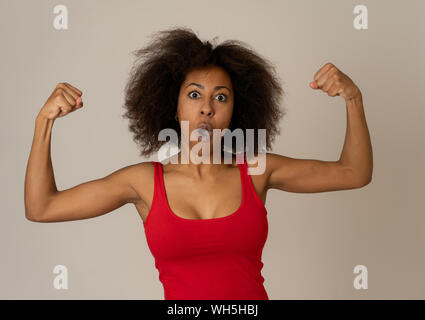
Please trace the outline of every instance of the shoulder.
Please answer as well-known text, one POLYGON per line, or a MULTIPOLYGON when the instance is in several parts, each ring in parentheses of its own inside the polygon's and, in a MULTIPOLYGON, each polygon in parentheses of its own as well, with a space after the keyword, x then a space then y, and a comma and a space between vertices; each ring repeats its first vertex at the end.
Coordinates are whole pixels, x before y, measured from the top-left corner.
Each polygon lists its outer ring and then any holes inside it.
POLYGON ((131 182, 133 180, 138 179, 141 177, 147 177, 153 174, 154 168, 154 166, 153 161, 144 161, 146 162, 142 162, 126 166, 116 171, 116 173, 120 174, 123 177, 125 177, 130 180, 127 181, 131 182))
POLYGON ((254 154, 250 156, 246 153, 246 158, 247 166, 250 168, 255 168, 259 166, 264 166, 265 168, 265 172, 263 173, 267 174, 268 173, 268 169, 275 164, 279 156, 279 155, 271 153, 260 153, 254 152, 254 154))
POLYGON ((153 191, 154 183, 154 165, 153 161, 146 161, 126 166, 114 172, 113 174, 116 175, 118 181, 122 183, 128 184, 138 195, 138 199, 135 199, 134 203, 142 202, 149 197, 153 191))
POLYGON ((257 169, 258 167, 258 172, 262 173, 253 174, 253 178, 255 176, 261 177, 262 183, 267 186, 269 185, 270 177, 275 169, 275 168, 279 168, 286 163, 288 163, 292 158, 284 156, 279 154, 273 153, 263 153, 259 154, 254 152, 254 155, 250 157, 247 155, 246 160, 247 158, 247 164, 248 168, 257 169))
POLYGON ((260 154, 256 153, 251 157, 249 158, 247 154, 247 163, 249 167, 256 167, 262 160, 265 164, 269 172, 274 166, 282 164, 282 162, 288 162, 294 159, 289 157, 274 153, 271 153, 267 152, 269 153, 264 153, 260 154))

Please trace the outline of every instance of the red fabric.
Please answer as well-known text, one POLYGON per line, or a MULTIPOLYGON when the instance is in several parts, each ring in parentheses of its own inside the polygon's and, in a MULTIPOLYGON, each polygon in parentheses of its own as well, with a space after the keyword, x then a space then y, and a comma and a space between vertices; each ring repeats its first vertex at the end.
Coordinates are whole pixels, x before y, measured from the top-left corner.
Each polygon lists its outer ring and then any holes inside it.
POLYGON ((261 258, 263 249, 268 233, 267 211, 254 189, 245 159, 243 159, 243 164, 238 164, 243 194, 243 200, 238 210, 228 216, 210 219, 187 219, 179 217, 172 212, 167 200, 164 185, 162 164, 154 161, 155 173, 154 198, 149 214, 144 224, 144 228, 148 246, 155 260, 155 266, 159 272, 159 279, 164 286, 164 300, 209 300, 213 299, 234 300, 269 300, 268 295, 263 285, 264 279, 261 274, 263 265, 261 258))

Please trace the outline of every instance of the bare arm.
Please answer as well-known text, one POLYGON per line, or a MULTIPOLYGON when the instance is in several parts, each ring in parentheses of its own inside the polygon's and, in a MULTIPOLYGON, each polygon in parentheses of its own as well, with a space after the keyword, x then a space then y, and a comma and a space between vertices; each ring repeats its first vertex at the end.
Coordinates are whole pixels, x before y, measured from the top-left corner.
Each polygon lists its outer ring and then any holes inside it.
POLYGON ((277 189, 290 192, 303 193, 310 193, 332 191, 357 188, 365 184, 358 181, 352 168, 344 166, 338 161, 327 161, 312 159, 298 159, 280 155, 269 153, 267 155, 267 170, 270 174, 268 178, 267 189, 277 189))
POLYGON ((371 142, 364 111, 362 95, 359 90, 359 94, 352 99, 346 101, 347 119, 347 126, 345 140, 342 152, 339 161, 344 166, 352 168, 358 184, 363 185, 367 184, 372 180, 373 166, 373 155, 371 142))
POLYGON ((373 164, 372 148, 363 105, 362 95, 360 91, 345 74, 341 72, 329 62, 315 75, 315 83, 312 83, 312 88, 320 88, 331 96, 341 95, 345 99, 347 114, 347 124, 345 140, 339 161, 326 161, 310 159, 298 159, 272 154, 268 154, 267 161, 268 188, 274 188, 282 190, 301 193, 306 192, 320 192, 359 188, 369 184, 372 178, 373 164))
POLYGON ((52 222, 76 220, 94 217, 107 213, 127 203, 138 201, 140 197, 131 185, 131 177, 136 169, 135 165, 120 169, 103 178, 83 183, 67 190, 57 191, 50 154, 51 133, 55 118, 63 112, 64 115, 74 110, 76 99, 72 100, 69 96, 78 92, 70 92, 67 87, 68 97, 71 107, 66 111, 66 101, 56 97, 52 94, 45 106, 36 118, 33 142, 27 166, 25 181, 25 215, 28 220, 39 222, 52 222), (53 99, 60 110, 52 111, 53 99), (48 110, 46 106, 50 106, 48 110))

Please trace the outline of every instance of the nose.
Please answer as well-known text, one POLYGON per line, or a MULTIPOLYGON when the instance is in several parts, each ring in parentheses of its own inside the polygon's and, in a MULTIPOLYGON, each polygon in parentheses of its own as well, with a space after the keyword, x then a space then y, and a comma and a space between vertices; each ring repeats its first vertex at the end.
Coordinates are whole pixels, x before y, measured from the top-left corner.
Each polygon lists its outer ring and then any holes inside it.
POLYGON ((202 106, 200 111, 203 116, 212 117, 214 112, 213 108, 212 108, 210 103, 204 103, 203 106, 202 106))

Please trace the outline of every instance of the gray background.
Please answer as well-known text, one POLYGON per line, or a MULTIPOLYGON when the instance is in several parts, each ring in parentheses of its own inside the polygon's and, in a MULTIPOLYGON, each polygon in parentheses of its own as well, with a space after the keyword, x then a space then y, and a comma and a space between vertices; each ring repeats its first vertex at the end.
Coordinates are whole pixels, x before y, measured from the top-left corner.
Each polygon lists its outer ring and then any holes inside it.
POLYGON ((344 100, 309 88, 314 73, 327 62, 332 62, 361 88, 374 154, 374 171, 372 183, 361 189, 311 194, 299 194, 273 190, 269 191, 267 200, 269 235, 263 254, 265 286, 271 299, 390 299, 425 298, 425 221, 423 205, 424 161, 424 51, 425 1, 269 1, 265 4, 257 1, 38 1, 1 1, 0 5, 1 138, 0 299, 163 299, 163 290, 145 239, 142 221, 133 205, 126 205, 106 215, 86 220, 43 224, 26 221, 24 210, 24 177, 34 131, 34 118, 58 82, 69 82, 83 91, 84 108, 54 122, 52 139, 52 160, 58 189, 63 190, 84 182, 102 177, 123 166, 152 159, 142 159, 122 116, 123 91, 133 59, 130 52, 145 45, 153 32, 175 26, 190 27, 205 41, 218 36, 218 43, 230 38, 245 41, 275 64, 286 93, 283 104, 289 113, 281 122, 282 134, 277 139, 272 152, 294 157, 337 161, 342 149, 346 126, 346 109, 344 100), (369 30, 353 29, 353 7, 362 3, 368 7, 369 30), (53 289, 54 265, 67 265, 69 273, 69 290, 53 289), (69 30, 55 30, 53 9, 58 3, 68 6, 69 30), (368 290, 356 290, 353 286, 353 267, 363 263, 368 269, 368 290))

